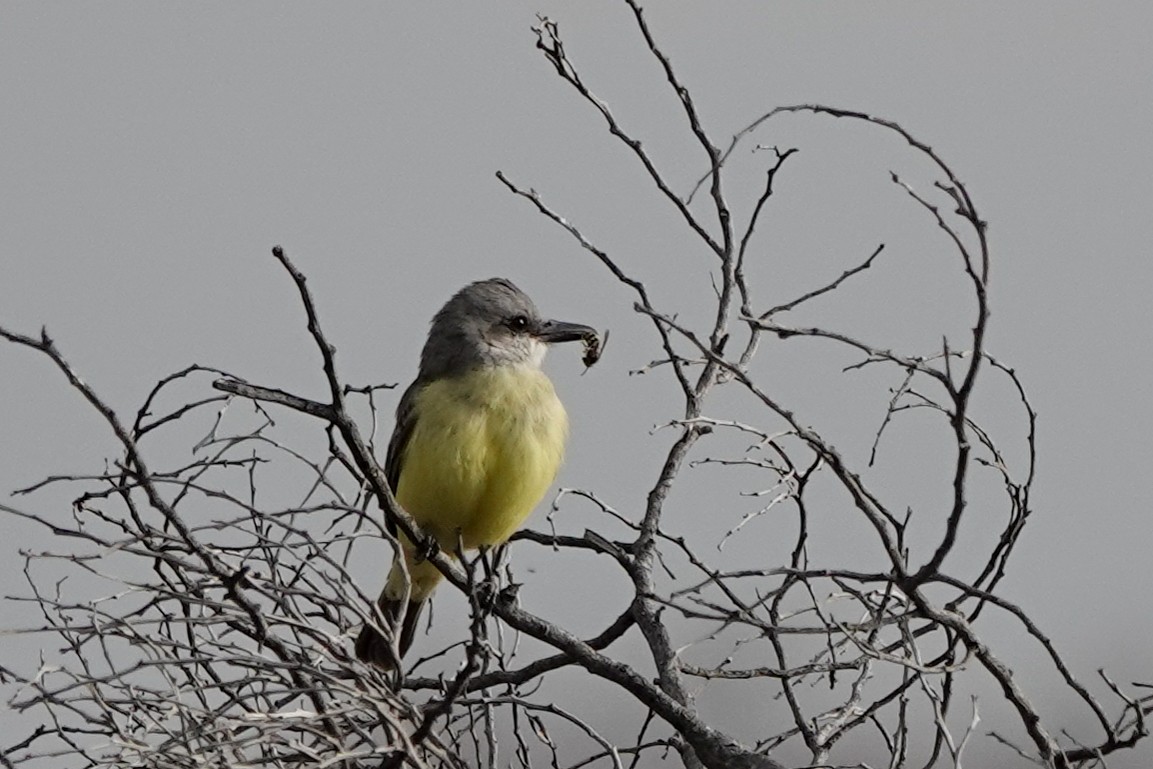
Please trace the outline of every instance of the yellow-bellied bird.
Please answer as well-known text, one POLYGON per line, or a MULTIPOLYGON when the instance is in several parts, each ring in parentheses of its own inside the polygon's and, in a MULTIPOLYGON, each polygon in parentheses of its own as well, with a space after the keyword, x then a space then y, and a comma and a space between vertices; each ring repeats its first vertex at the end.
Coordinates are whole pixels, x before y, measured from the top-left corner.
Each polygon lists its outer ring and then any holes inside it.
MULTIPOLYGON (((399 503, 446 553, 503 543, 519 528, 552 483, 562 460, 568 429, 567 415, 541 365, 549 343, 582 340, 586 345, 585 363, 595 362, 600 347, 596 332, 588 326, 542 319, 530 298, 507 279, 497 278, 472 283, 455 294, 434 317, 422 353, 418 376, 401 397, 384 469, 399 503)), ((404 536, 400 536, 403 565, 395 561, 378 601, 382 616, 394 626, 403 614, 396 648, 372 623, 363 627, 355 644, 358 658, 391 670, 411 645, 422 608, 443 576, 404 536)))

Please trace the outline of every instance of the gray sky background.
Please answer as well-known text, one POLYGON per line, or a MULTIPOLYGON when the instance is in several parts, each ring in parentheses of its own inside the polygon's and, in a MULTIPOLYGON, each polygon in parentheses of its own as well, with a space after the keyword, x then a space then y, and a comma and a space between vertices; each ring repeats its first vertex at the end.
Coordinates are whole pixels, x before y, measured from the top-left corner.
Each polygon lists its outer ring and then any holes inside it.
MULTIPOLYGON (((493 4, 83 4, 5 3, 0 19, 0 324, 30 334, 44 323, 80 373, 119 410, 132 414, 157 378, 191 362, 217 366, 263 383, 318 397, 323 383, 292 287, 267 252, 280 243, 307 274, 348 382, 408 382, 432 311, 464 282, 499 274, 515 279, 548 315, 613 329, 606 359, 584 377, 574 350, 554 351, 549 366, 575 425, 561 485, 596 489, 623 511, 637 512, 669 435, 650 428, 674 416, 663 379, 627 375, 655 357, 650 330, 631 311, 632 297, 583 251, 493 178, 498 169, 537 191, 652 288, 659 304, 690 319, 708 297, 708 261, 594 113, 563 85, 534 48, 535 12, 554 17, 583 76, 684 191, 705 169, 675 102, 623 3, 516 2, 493 4)), ((1003 592, 1032 613, 1085 680, 1103 665, 1120 682, 1153 680, 1147 472, 1152 463, 1148 301, 1153 289, 1153 55, 1153 9, 1145 2, 1028 2, 1005 3, 651 2, 647 18, 719 143, 774 106, 808 101, 859 109, 898 121, 937 150, 967 184, 988 224, 993 256, 991 352, 1017 368, 1040 415, 1036 509, 1003 592)), ((943 281, 957 266, 933 224, 887 179, 890 168, 925 190, 936 177, 894 139, 866 126, 809 117, 784 117, 756 140, 802 150, 782 171, 764 258, 751 267, 765 305, 826 281, 886 242, 877 275, 815 318, 890 335, 916 352, 935 352, 943 329, 961 339, 969 317, 943 281)), ((44 361, 19 348, 0 347, 0 486, 5 492, 53 473, 97 468, 115 449, 104 429, 44 361)), ((839 395, 822 377, 806 375, 768 342, 765 381, 806 404, 807 420, 821 429, 874 429, 879 412, 835 414, 839 395)), ((3 593, 21 591, 19 549, 43 546, 28 528, 0 518, 3 593)), ((706 520, 689 492, 676 525, 715 539, 739 519, 706 520)), ((38 643, 5 641, 5 658, 35 655, 38 643)), ((1149 745, 1110 766, 1149 766, 1149 745)), ((744 212, 751 201, 738 179, 730 198, 744 212)), ((746 153, 735 161, 759 174, 764 159, 746 153)), ((761 520, 748 536, 771 541, 771 523, 761 520)))

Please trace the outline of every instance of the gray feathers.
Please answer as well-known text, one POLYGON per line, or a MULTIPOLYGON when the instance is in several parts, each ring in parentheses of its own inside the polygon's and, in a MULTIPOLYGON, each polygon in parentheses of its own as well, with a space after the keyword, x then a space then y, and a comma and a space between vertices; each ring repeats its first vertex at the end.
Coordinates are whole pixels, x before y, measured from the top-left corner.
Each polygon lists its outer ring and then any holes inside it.
POLYGON ((517 364, 539 364, 545 347, 535 336, 543 323, 532 300, 509 280, 502 278, 493 278, 468 284, 452 297, 433 318, 431 330, 422 352, 419 379, 427 381, 446 376, 455 376, 482 366, 517 364))

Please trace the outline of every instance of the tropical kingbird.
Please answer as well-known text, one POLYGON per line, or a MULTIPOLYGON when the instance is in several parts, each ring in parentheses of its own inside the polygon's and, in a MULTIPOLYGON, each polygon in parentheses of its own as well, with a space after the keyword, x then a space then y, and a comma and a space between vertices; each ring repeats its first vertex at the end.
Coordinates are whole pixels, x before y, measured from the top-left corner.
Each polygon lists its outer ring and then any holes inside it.
MULTIPOLYGON (((561 464, 568 428, 566 413, 541 365, 549 343, 584 340, 586 363, 591 365, 599 354, 599 340, 594 329, 583 325, 542 319, 531 299, 507 279, 496 278, 472 283, 455 294, 434 317, 421 357, 418 375, 400 399, 384 470, 398 502, 445 553, 501 544, 515 532, 544 495, 561 464)), ((397 646, 391 650, 389 640, 372 624, 364 625, 354 646, 359 659, 390 670, 412 643, 421 610, 443 576, 402 533, 400 551, 378 600, 381 616, 395 628, 400 623, 397 646)))

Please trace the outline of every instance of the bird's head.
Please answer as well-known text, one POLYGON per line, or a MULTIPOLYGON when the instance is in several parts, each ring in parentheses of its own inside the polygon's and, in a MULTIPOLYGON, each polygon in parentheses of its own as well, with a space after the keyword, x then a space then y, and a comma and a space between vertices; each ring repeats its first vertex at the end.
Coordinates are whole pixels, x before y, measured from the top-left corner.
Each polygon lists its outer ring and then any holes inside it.
POLYGON ((422 354, 421 376, 431 378, 455 374, 487 366, 519 365, 540 366, 549 344, 596 339, 596 331, 588 326, 542 318, 531 299, 510 281, 503 278, 493 278, 468 284, 451 298, 435 316, 422 354))

